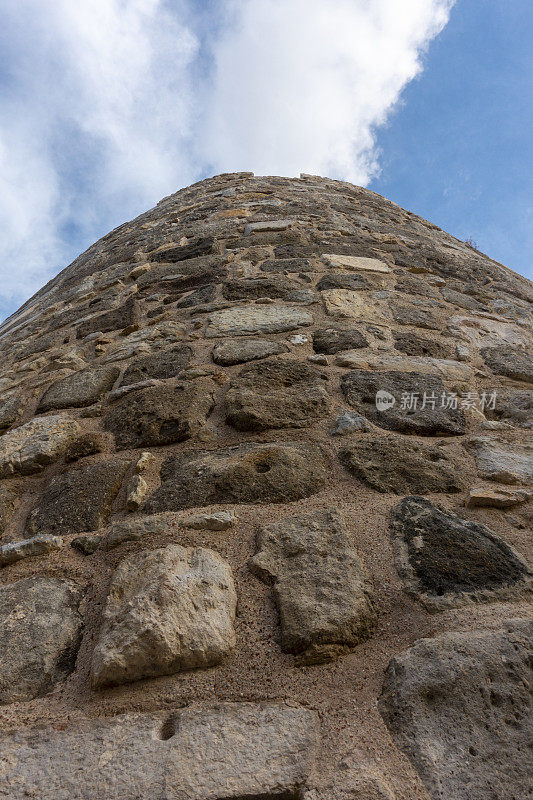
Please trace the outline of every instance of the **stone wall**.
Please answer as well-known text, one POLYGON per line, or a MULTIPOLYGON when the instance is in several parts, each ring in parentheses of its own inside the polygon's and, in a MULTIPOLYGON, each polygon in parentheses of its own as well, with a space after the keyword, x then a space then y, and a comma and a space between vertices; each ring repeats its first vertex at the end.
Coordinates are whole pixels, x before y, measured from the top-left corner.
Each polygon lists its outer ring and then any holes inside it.
POLYGON ((142 798, 217 800, 267 798, 390 800, 515 800, 526 797, 532 765, 527 742, 531 676, 531 539, 532 415, 531 283, 385 198, 352 185, 315 177, 263 178, 244 173, 211 178, 166 198, 154 209, 108 234, 57 276, 0 328, 0 797, 109 800, 142 798))

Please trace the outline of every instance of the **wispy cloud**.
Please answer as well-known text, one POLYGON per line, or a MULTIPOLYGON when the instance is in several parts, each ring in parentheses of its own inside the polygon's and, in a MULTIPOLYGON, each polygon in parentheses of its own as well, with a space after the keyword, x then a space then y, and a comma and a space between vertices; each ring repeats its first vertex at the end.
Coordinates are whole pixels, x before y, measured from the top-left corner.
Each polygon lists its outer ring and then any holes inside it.
POLYGON ((304 170, 367 183, 378 167, 374 133, 398 100, 403 87, 421 70, 420 55, 447 21, 453 0, 327 0, 230 0, 202 5, 189 0, 86 0, 4 0, 0 49, 0 317, 27 297, 99 235, 183 185, 207 173, 248 169, 259 173, 295 175, 304 170))

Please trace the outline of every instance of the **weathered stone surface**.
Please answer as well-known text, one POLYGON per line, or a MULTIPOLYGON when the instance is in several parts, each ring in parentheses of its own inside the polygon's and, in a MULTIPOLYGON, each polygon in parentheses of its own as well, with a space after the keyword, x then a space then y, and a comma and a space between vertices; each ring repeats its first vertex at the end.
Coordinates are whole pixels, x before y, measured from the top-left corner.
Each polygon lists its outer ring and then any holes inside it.
POLYGON ((531 622, 508 622, 505 629, 446 634, 432 639, 421 639, 412 648, 392 659, 386 673, 380 704, 380 710, 397 744, 408 756, 420 775, 432 800, 451 798, 455 800, 517 800, 530 794, 533 765, 530 746, 531 732, 531 645, 533 633, 531 622))
POLYGON ((0 430, 8 427, 15 423, 23 411, 25 404, 24 398, 19 395, 13 395, 5 399, 0 400, 0 430))
POLYGON ((49 387, 43 396, 38 407, 38 412, 74 407, 84 407, 97 402, 104 394, 110 390, 118 377, 120 370, 113 366, 101 366, 79 371, 56 382, 49 387))
POLYGON ((323 258, 330 267, 337 268, 358 270, 381 273, 391 273, 390 269, 384 262, 371 258, 348 256, 349 255, 324 254, 323 258))
POLYGON ((115 342, 107 348, 102 360, 106 363, 112 363, 126 359, 136 355, 148 355, 168 346, 174 342, 181 341, 185 333, 185 325, 172 320, 165 320, 147 328, 136 331, 115 342))
POLYGON ((502 375, 517 380, 533 383, 533 352, 526 349, 511 345, 504 344, 497 347, 492 347, 482 348, 480 352, 485 362, 495 374, 502 375))
POLYGON ((90 334, 98 331, 104 333, 109 331, 128 328, 138 326, 139 318, 139 304, 135 299, 130 298, 122 305, 105 313, 96 315, 83 322, 77 327, 76 336, 79 339, 83 338, 90 334))
POLYGON ((476 437, 466 442, 465 447, 473 454, 479 474, 484 478, 505 484, 526 484, 533 480, 533 445, 526 444, 522 445, 516 443, 510 444, 486 437, 476 437))
POLYGON ((395 796, 390 786, 378 769, 363 763, 358 763, 357 759, 348 755, 337 767, 332 779, 325 784, 322 780, 320 787, 306 792, 302 800, 395 800, 395 796))
POLYGON ((432 311, 428 308, 412 305, 401 305, 397 303, 391 303, 391 309, 394 320, 397 324, 407 326, 414 326, 431 330, 440 330, 441 326, 439 322, 432 311))
POLYGON ((134 447, 159 446, 189 439, 197 433, 205 423, 214 405, 213 384, 207 380, 200 380, 192 383, 179 384, 175 386, 158 386, 137 391, 115 402, 104 418, 104 427, 115 435, 116 445, 121 449, 134 447))
POLYGON ((508 389, 498 389, 496 403, 494 409, 485 409, 485 414, 488 419, 500 420, 519 427, 529 428, 533 428, 533 391, 528 390, 508 389))
POLYGON ((355 476, 380 492, 393 492, 399 494, 415 493, 424 494, 431 492, 459 492, 462 488, 462 482, 456 467, 441 448, 419 441, 412 441, 399 436, 373 436, 359 439, 340 452, 339 456, 342 464, 355 476))
POLYGON ((308 259, 304 258, 281 258, 279 259, 272 259, 264 261, 260 266, 260 270, 267 273, 277 273, 284 272, 305 273, 313 271, 313 268, 308 259))
POLYGON ((90 555, 97 551, 103 536, 93 534, 91 535, 84 535, 77 537, 71 541, 71 547, 72 547, 80 552, 84 555, 90 555))
POLYGON ((195 241, 182 245, 167 245, 150 254, 150 260, 153 262, 178 262, 219 253, 220 247, 217 241, 212 237, 201 237, 195 241))
POLYGON ((463 519, 434 505, 422 497, 406 497, 391 511, 391 531, 396 565, 408 592, 422 600, 431 611, 469 601, 490 600, 499 596, 512 596, 524 590, 530 590, 532 573, 514 550, 500 537, 484 525, 463 519))
POLYGON ((246 444, 231 448, 222 448, 215 451, 197 451, 169 457, 163 464, 161 471, 162 485, 149 499, 143 509, 149 513, 182 509, 219 503, 285 503, 315 494, 323 488, 327 479, 327 467, 324 454, 318 446, 302 442, 246 444))
POLYGON ((20 800, 32 796, 47 800, 136 800, 142 797, 160 800, 245 800, 275 798, 297 800, 314 767, 319 741, 319 715, 308 709, 269 703, 225 703, 217 706, 170 709, 150 714, 125 714, 106 720, 84 721, 60 731, 54 728, 18 732, 1 740, 1 757, 4 767, 0 795, 8 800, 20 800))
POLYGON ((289 517, 261 529, 258 535, 258 553, 250 560, 250 568, 261 580, 272 584, 279 612, 282 631, 281 642, 284 651, 298 654, 301 663, 319 663, 336 658, 370 636, 375 622, 375 614, 361 563, 340 516, 336 510, 328 509, 306 516, 289 517))
POLYGON ((200 530, 221 531, 227 530, 232 527, 235 521, 235 517, 233 513, 229 511, 221 511, 219 512, 194 514, 183 519, 179 522, 183 527, 200 530))
POLYGON ((77 436, 80 430, 78 423, 72 418, 62 415, 55 415, 41 418, 37 418, 3 435, 0 439, 0 478, 16 473, 27 474, 38 472, 45 466, 63 457, 68 446, 77 436))
POLYGON ((464 414, 460 408, 440 408, 441 398, 446 391, 441 378, 432 375, 414 372, 387 371, 385 372, 361 370, 345 374, 341 380, 341 388, 348 403, 357 411, 382 428, 403 433, 411 433, 421 435, 460 435, 465 433, 466 425, 464 414), (379 410, 376 406, 376 393, 383 390, 393 396, 396 404, 384 410, 379 410), (402 408, 402 397, 417 397, 417 409, 411 410, 402 408), (426 392, 426 407, 422 406, 426 392))
POLYGON ((144 501, 149 492, 149 488, 147 483, 141 475, 134 474, 131 478, 128 484, 127 490, 126 507, 128 511, 137 511, 144 501))
POLYGON ((205 333, 206 338, 211 338, 231 336, 244 336, 259 333, 277 333, 289 331, 312 324, 313 319, 311 314, 299 307, 281 306, 274 305, 262 306, 251 305, 240 308, 229 309, 215 312, 209 316, 205 333))
POLYGON ((193 308, 198 305, 212 302, 214 300, 216 293, 216 285, 212 284, 208 284, 189 293, 180 299, 176 304, 176 308, 193 308))
POLYGON ((511 490, 500 488, 491 488, 479 487, 470 489, 466 504, 469 507, 489 507, 502 509, 506 509, 527 502, 531 497, 533 493, 523 490, 511 490))
POLYGON ((353 291, 368 289, 368 283, 363 276, 356 273, 331 272, 323 276, 318 283, 316 288, 320 291, 335 289, 347 289, 353 291))
POLYGON ((31 534, 43 534, 66 535, 96 530, 104 525, 111 511, 112 504, 119 490, 125 474, 129 466, 129 461, 114 459, 72 468, 51 479, 38 503, 29 515, 26 528, 31 534))
POLYGON ((91 676, 93 688, 216 665, 231 652, 236 642, 233 626, 237 600, 231 569, 227 563, 214 551, 203 548, 184 548, 178 545, 171 545, 165 548, 133 555, 123 560, 115 572, 104 612, 103 623, 92 659, 91 676))
MULTIPOLYGON (((52 578, 37 577, 21 580, 0 588, 0 704, 29 700, 48 693, 57 682, 63 680, 72 671, 81 639, 83 623, 78 608, 81 597, 77 586, 71 582, 52 578)), ((6 793, 5 773, 1 768, 5 752, 0 745, 0 775, 0 795, 12 799, 24 796, 6 793)))
POLYGON ((254 364, 244 368, 232 382, 225 399, 226 415, 226 422, 237 430, 250 431, 259 431, 271 428, 306 427, 329 413, 331 402, 324 384, 324 377, 314 368, 298 361, 286 359, 269 359, 258 364, 254 364))
POLYGON ((345 412, 339 413, 328 433, 332 436, 343 436, 355 433, 367 433, 374 430, 372 424, 365 418, 353 412, 345 412))
POLYGON ((293 226, 293 220, 267 220, 247 224, 245 230, 245 235, 247 236, 255 233, 272 232, 284 231, 293 226))
POLYGON ((123 544, 133 542, 141 541, 144 536, 152 534, 158 535, 170 533, 175 523, 168 514, 157 514, 152 516, 148 516, 131 519, 120 520, 112 524, 109 530, 103 535, 100 546, 101 550, 111 550, 123 544))
POLYGON ((363 322, 386 325, 390 323, 388 307, 384 302, 371 300, 367 295, 360 292, 346 289, 333 289, 322 292, 325 311, 330 317, 341 319, 351 319, 363 322))
POLYGON ((5 486, 0 485, 0 535, 3 533, 15 511, 19 500, 19 493, 5 486))
POLYGON ((63 541, 61 537, 52 535, 42 534, 30 538, 9 543, 0 547, 0 567, 7 566, 21 560, 29 557, 42 555, 52 551, 60 549, 63 545, 63 541))
POLYGON ((343 351, 367 347, 369 343, 361 331, 354 329, 346 329, 335 327, 320 329, 313 331, 313 348, 316 353, 332 354, 343 351))
POLYGON ((291 291, 298 288, 298 284, 282 276, 265 277, 236 279, 226 281, 223 287, 223 297, 228 300, 240 300, 264 298, 266 297, 286 299, 291 291))
MULTIPOLYGON (((337 355, 336 364, 342 367, 359 370, 373 370, 382 372, 390 370, 403 373, 417 373, 421 375, 436 375, 452 386, 466 390, 471 387, 474 376, 474 372, 471 366, 454 360, 438 359, 430 357, 402 356, 393 352, 383 353, 376 353, 367 349, 360 351, 350 351, 337 355)), ((435 404, 438 408, 442 403, 442 394, 435 398, 435 404)), ((426 404, 430 403, 429 397, 432 390, 426 392, 426 404)), ((420 405, 423 401, 423 392, 418 400, 420 405)), ((457 406, 461 398, 457 396, 457 406)))
POLYGON ((261 339, 251 338, 252 339, 230 340, 216 344, 212 352, 213 361, 217 364, 224 366, 229 366, 280 354, 286 352, 287 348, 283 343, 261 339))
POLYGON ((175 347, 160 351, 154 354, 137 359, 128 366, 120 382, 120 386, 127 386, 150 379, 167 379, 176 377, 190 362, 192 351, 188 345, 179 345, 175 347))
POLYGON ((448 359, 452 357, 452 350, 451 346, 439 341, 429 339, 410 332, 401 331, 393 333, 395 350, 410 356, 425 356, 440 359, 448 359))

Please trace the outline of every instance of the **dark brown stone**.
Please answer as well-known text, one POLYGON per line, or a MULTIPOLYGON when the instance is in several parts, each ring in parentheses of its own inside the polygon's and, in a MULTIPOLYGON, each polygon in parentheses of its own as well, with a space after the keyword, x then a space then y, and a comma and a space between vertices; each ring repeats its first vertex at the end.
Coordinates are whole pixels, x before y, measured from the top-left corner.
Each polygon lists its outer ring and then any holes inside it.
POLYGON ((111 460, 73 468, 51 479, 37 505, 30 514, 26 526, 27 532, 32 535, 39 534, 66 535, 96 530, 104 525, 110 514, 112 505, 117 495, 130 462, 122 460, 111 460))
POLYGON ((137 325, 139 321, 140 311, 138 302, 134 299, 130 297, 123 305, 99 315, 94 316, 83 322, 78 326, 76 333, 76 338, 81 339, 94 332, 100 332, 104 333, 110 331, 128 328, 137 325))
POLYGON ((130 363, 125 372, 120 383, 121 386, 131 385, 149 379, 167 379, 175 377, 189 364, 192 353, 191 347, 185 345, 179 345, 175 347, 159 351, 154 354, 137 359, 130 363))
POLYGON ((481 349, 481 354, 485 362, 491 369, 496 374, 505 376, 515 380, 519 380, 533 383, 533 353, 523 348, 511 345, 503 345, 495 347, 489 347, 481 349))
POLYGON ((319 446, 309 443, 292 442, 288 443, 243 444, 232 448, 224 448, 214 451, 195 451, 169 457, 163 464, 161 471, 162 486, 149 498, 143 510, 148 513, 176 510, 219 503, 286 503, 318 493, 326 484, 328 474, 326 458, 319 446))
POLYGON ((157 386, 135 391, 116 401, 104 417, 104 427, 115 435, 116 445, 118 449, 165 445, 186 440, 197 433, 205 423, 214 406, 213 383, 207 380, 199 380, 172 386, 157 386))
POLYGON ((315 330, 313 334, 313 348, 316 353, 331 354, 343 351, 367 347, 369 343, 361 331, 354 329, 344 329, 336 327, 331 328, 315 330))
POLYGON ((298 427, 306 427, 328 414, 331 405, 329 396, 324 384, 324 376, 314 368, 304 363, 287 359, 270 359, 244 368, 232 382, 226 396, 226 422, 238 430, 257 431, 273 428, 298 427))

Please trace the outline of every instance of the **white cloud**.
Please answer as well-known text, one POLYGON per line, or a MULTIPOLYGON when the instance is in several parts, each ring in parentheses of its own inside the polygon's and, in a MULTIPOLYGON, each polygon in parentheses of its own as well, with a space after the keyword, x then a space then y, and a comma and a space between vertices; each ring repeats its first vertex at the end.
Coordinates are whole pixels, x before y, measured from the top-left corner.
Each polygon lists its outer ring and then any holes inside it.
POLYGON ((4 0, 0 58, 4 74, 0 104, 0 313, 20 303, 93 239, 204 173, 237 170, 293 175, 303 170, 366 183, 378 167, 374 129, 385 121, 405 85, 420 71, 420 54, 446 23, 453 0, 273 0, 228 0, 203 7, 191 0, 4 0))

